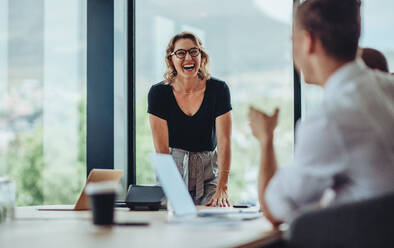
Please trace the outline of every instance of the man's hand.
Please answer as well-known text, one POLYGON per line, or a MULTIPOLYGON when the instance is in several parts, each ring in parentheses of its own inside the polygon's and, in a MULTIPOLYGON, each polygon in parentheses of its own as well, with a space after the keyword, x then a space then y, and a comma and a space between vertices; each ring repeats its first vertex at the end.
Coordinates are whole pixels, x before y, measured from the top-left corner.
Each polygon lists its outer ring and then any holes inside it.
POLYGON ((206 205, 206 206, 219 207, 229 207, 231 206, 228 199, 227 188, 217 188, 215 193, 210 200, 206 205))
POLYGON ((271 116, 261 111, 260 111, 253 107, 250 107, 249 112, 249 121, 253 136, 257 138, 260 143, 265 142, 270 139, 272 139, 274 130, 276 128, 278 120, 279 110, 280 109, 276 108, 274 114, 271 116))

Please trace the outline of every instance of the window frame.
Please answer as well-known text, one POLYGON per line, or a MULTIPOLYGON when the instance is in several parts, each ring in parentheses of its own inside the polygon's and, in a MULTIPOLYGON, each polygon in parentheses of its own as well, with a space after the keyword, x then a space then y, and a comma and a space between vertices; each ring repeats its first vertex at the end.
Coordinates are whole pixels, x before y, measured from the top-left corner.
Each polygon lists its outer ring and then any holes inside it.
POLYGON ((87 176, 93 168, 110 169, 114 169, 114 0, 88 0, 87 3, 87 131, 86 144, 87 160, 86 162, 87 176))

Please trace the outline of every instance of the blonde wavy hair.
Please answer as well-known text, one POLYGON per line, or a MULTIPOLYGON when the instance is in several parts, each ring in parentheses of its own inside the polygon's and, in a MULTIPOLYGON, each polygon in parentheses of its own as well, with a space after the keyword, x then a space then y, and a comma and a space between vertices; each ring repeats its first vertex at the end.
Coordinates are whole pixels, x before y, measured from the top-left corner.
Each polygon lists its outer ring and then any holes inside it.
POLYGON ((173 63, 171 59, 171 53, 174 52, 175 44, 178 40, 183 39, 189 39, 193 41, 200 50, 201 56, 201 63, 200 68, 198 72, 198 78, 201 80, 208 80, 210 77, 209 68, 209 64, 210 60, 206 50, 203 46, 201 40, 194 34, 190 32, 182 32, 172 37, 167 47, 166 52, 165 60, 167 67, 167 69, 163 76, 167 84, 171 84, 174 82, 177 75, 177 72, 173 63))

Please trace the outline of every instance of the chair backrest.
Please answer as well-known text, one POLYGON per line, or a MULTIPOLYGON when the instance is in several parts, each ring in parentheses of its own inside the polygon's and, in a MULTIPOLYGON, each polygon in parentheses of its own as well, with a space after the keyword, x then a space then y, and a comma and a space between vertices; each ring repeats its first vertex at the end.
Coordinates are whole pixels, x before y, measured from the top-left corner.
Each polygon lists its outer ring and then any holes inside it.
POLYGON ((359 248, 370 247, 394 247, 394 193, 385 195, 375 198, 328 208, 316 211, 305 213, 299 216, 291 223, 287 239, 289 247, 300 248, 317 247, 321 248, 330 247, 343 247, 350 248, 355 247, 359 248))

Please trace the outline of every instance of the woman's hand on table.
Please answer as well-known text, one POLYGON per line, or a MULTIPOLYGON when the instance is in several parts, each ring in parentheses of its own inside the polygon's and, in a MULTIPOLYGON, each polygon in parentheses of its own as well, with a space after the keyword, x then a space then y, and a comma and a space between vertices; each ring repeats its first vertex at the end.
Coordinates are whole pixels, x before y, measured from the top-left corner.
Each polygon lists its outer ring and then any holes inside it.
POLYGON ((223 188, 217 188, 215 193, 210 200, 206 205, 206 206, 217 207, 229 207, 231 206, 228 199, 227 187, 223 188))

